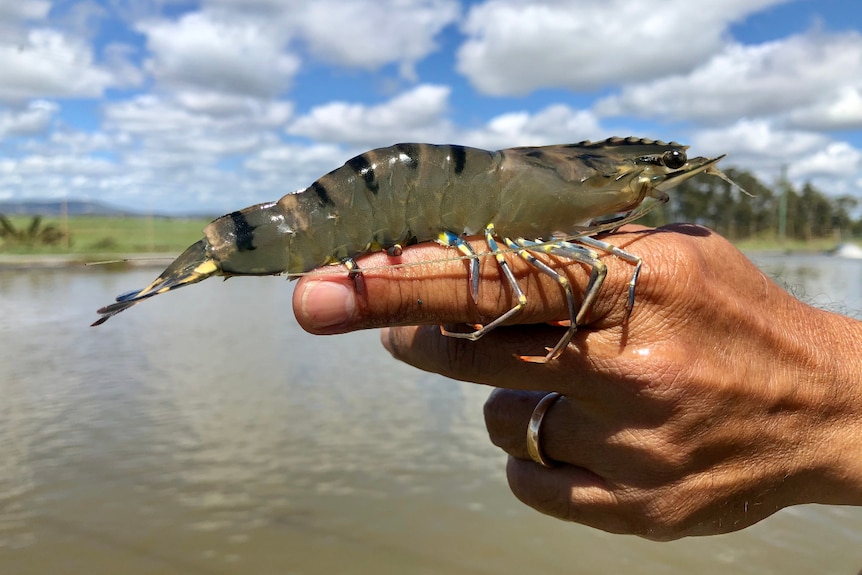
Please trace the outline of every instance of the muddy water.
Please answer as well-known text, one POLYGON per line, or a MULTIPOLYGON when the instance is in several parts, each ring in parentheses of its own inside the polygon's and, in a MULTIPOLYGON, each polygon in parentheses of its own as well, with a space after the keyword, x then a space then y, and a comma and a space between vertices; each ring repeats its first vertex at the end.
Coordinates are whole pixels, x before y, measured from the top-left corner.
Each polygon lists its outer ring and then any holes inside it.
MULTIPOLYGON (((121 292, 149 283, 152 269, 117 274, 85 271, 0 271, 0 574, 85 573, 89 574, 450 573, 454 574, 545 573, 857 573, 862 566, 862 509, 816 506, 794 507, 738 534, 660 544, 609 534, 547 518, 519 504, 509 492, 504 479, 504 456, 487 441, 481 413, 487 390, 422 373, 389 359, 373 332, 333 337, 313 337, 299 330, 290 311, 291 284, 276 278, 205 282, 129 312, 98 329, 89 329, 95 309, 121 292)), ((804 298, 858 317, 862 304, 862 262, 763 256, 755 259, 804 298)))

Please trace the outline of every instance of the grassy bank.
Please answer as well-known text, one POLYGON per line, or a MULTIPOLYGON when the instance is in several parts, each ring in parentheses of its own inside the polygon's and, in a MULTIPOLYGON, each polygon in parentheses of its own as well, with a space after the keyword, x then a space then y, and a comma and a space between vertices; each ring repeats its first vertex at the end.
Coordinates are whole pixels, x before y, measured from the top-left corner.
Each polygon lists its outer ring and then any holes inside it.
MULTIPOLYGON (((735 246, 744 251, 781 251, 791 253, 820 253, 829 251, 834 249, 840 242, 834 238, 816 238, 809 241, 799 240, 787 240, 781 241, 773 238, 761 239, 747 239, 733 242, 735 246)), ((847 240, 853 243, 862 243, 860 240, 847 240)))
MULTIPOLYGON (((51 227, 58 232, 60 237, 54 234, 50 243, 43 242, 38 233, 26 234, 34 220, 29 216, 7 216, 8 221, 22 237, 6 237, 0 240, 0 254, 27 255, 74 255, 91 256, 109 254, 155 253, 178 253, 202 237, 202 229, 209 223, 209 219, 195 219, 171 218, 76 216, 63 220, 59 218, 43 218, 39 224, 41 231, 51 227)), ((43 234, 46 238, 52 234, 43 234)))
MULTIPOLYGON (((39 223, 39 229, 53 228, 60 236, 54 233, 52 243, 39 242, 39 234, 33 233, 34 238, 29 238, 27 232, 34 222, 31 216, 7 216, 8 221, 22 237, 16 238, 0 238, 0 254, 21 255, 81 256, 81 259, 92 259, 113 254, 178 254, 202 237, 202 229, 209 223, 208 219, 194 218, 75 216, 64 220, 57 218, 44 218, 39 223)), ((734 242, 741 250, 756 251, 821 252, 834 248, 838 242, 835 238, 822 238, 807 242, 796 240, 780 241, 771 237, 734 242)))

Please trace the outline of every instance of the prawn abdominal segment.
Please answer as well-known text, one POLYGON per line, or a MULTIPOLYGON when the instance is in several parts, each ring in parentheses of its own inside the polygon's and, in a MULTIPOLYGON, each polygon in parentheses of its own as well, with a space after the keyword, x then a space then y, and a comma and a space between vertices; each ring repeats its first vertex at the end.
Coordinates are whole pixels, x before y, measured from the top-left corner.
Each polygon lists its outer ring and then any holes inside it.
POLYGON ((634 138, 613 138, 602 141, 539 147, 510 148, 493 152, 456 145, 400 144, 365 152, 317 180, 309 187, 272 202, 255 205, 215 219, 204 230, 205 238, 192 245, 146 288, 120 295, 115 302, 98 310, 97 326, 142 300, 214 276, 300 274, 331 263, 347 263, 357 288, 362 289, 361 274, 353 259, 367 253, 384 250, 396 255, 407 244, 435 241, 458 250, 470 260, 469 290, 474 301, 479 301, 479 257, 462 237, 481 233, 514 294, 517 303, 504 314, 469 334, 446 334, 474 340, 516 317, 526 304, 526 298, 509 267, 505 253, 511 251, 558 283, 566 299, 571 321, 566 332, 546 356, 523 358, 542 363, 558 357, 569 343, 578 325, 584 322, 599 292, 607 270, 595 250, 618 256, 635 266, 630 284, 628 310, 632 307, 641 259, 591 236, 637 218, 668 197, 666 191, 700 172, 725 177, 714 165, 722 158, 687 158, 683 145, 634 138), (578 307, 568 279, 539 260, 534 254, 550 254, 576 261, 590 268, 590 278, 583 299, 578 307))

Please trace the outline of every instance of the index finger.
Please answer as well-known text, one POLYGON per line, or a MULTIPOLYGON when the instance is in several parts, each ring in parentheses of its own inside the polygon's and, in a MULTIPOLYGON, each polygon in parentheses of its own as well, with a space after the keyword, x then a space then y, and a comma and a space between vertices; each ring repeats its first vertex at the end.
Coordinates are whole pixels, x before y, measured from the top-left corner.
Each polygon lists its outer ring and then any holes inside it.
MULTIPOLYGON (((362 274, 361 291, 346 272, 312 274, 301 278, 294 293, 293 306, 297 319, 303 328, 314 334, 330 334, 386 326, 459 323, 486 324, 513 308, 518 300, 493 257, 481 257, 478 302, 472 300, 468 278, 469 260, 459 259, 457 251, 433 243, 424 243, 406 248, 398 259, 379 252, 356 259, 362 274)), ((506 260, 526 298, 526 303, 522 311, 514 316, 511 323, 540 323, 570 319, 568 307, 560 284, 516 255, 507 255, 506 260)), ((608 279, 591 318, 594 322, 607 316, 611 311, 624 309, 627 283, 632 271, 630 264, 622 264, 628 269, 619 276, 622 281, 608 279)), ((564 258, 548 257, 544 261, 565 276, 572 285, 576 305, 580 305, 581 295, 590 274, 582 265, 564 258)), ((483 241, 477 239, 469 242, 479 254, 489 251, 483 241)))

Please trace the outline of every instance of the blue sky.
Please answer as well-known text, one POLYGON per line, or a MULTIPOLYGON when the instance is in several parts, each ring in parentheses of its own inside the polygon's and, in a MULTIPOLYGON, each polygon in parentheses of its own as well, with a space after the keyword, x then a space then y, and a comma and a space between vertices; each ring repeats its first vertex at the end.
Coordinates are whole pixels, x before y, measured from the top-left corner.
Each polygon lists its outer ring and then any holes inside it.
POLYGON ((202 0, 197 2, 174 0, 0 0, 0 199, 89 198, 148 212, 226 212, 300 189, 362 150, 408 141, 467 144, 491 149, 633 135, 687 143, 697 155, 729 154, 724 164, 752 170, 766 182, 774 182, 783 164, 796 185, 810 180, 827 194, 862 196, 862 4, 853 0, 665 0, 661 3, 632 0, 202 0))

